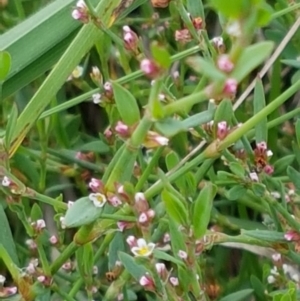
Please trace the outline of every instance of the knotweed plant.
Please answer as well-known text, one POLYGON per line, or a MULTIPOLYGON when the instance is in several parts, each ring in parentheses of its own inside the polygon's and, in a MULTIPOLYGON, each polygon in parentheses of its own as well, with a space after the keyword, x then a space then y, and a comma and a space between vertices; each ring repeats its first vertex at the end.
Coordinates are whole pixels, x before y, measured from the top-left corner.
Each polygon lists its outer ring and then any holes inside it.
POLYGON ((300 171, 300 125, 299 92, 300 6, 296 1, 236 0, 78 0, 55 0, 47 5, 41 0, 30 7, 23 1, 0 1, 1 31, 5 33, 0 37, 0 171, 1 191, 0 214, 0 299, 18 301, 93 300, 118 301, 185 301, 300 300, 300 171))

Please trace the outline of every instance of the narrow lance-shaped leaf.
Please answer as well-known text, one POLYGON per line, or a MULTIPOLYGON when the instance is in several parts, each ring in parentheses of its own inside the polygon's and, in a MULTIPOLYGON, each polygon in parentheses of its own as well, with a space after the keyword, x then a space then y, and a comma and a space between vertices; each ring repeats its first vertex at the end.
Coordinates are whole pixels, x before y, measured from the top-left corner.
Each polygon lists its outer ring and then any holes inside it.
POLYGON ((187 225, 188 223, 188 217, 187 210, 183 203, 173 194, 166 190, 164 190, 161 195, 166 208, 166 210, 170 218, 171 218, 179 224, 182 225, 187 225))
POLYGON ((10 70, 11 66, 11 57, 9 53, 10 52, 4 51, 0 51, 0 82, 4 80, 8 74, 10 70))
POLYGON ((211 211, 212 210, 213 200, 215 196, 217 191, 217 187, 210 183, 206 184, 199 194, 195 202, 193 213, 192 220, 194 231, 194 235, 196 239, 197 239, 203 236, 206 232, 208 224, 209 224, 211 211))
POLYGON ((128 125, 132 125, 136 123, 140 120, 140 113, 138 105, 136 100, 132 94, 126 89, 119 84, 115 82, 112 82, 113 92, 114 90, 114 95, 117 107, 123 121, 128 125))
POLYGON ((298 118, 295 125, 296 133, 297 143, 300 148, 300 119, 298 118))
MULTIPOLYGON (((92 24, 85 24, 64 54, 60 60, 55 66, 43 84, 36 93, 21 114, 17 121, 16 128, 13 134, 13 139, 10 151, 10 156, 13 155, 24 138, 45 108, 63 84, 69 75, 80 61, 83 55, 92 47, 94 43, 99 37, 99 29, 92 24)), ((96 10, 99 14, 104 25, 107 25, 112 12, 119 3, 114 3, 117 1, 101 1, 97 7, 96 10)))
MULTIPOLYGON (((266 105, 264 89, 262 82, 260 78, 257 78, 256 81, 254 93, 254 102, 253 100, 254 108, 254 114, 256 114, 262 110, 265 106, 266 105)), ((255 126, 255 135, 256 143, 262 142, 263 141, 267 142, 267 135, 268 131, 267 126, 267 117, 263 119, 255 126)))
POLYGON ((241 55, 231 75, 231 77, 236 79, 239 82, 246 76, 254 69, 257 67, 270 55, 274 45, 273 43, 269 41, 264 41, 266 42, 257 43, 246 48, 241 55))

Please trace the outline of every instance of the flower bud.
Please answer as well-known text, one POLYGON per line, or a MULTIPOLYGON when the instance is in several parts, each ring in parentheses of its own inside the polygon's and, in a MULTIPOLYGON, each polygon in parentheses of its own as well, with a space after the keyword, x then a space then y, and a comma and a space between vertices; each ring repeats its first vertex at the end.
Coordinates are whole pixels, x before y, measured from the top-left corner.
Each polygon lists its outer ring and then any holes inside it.
POLYGON ((224 72, 229 73, 233 70, 234 66, 234 65, 230 60, 228 55, 222 54, 224 55, 220 55, 217 60, 217 65, 220 70, 224 72))
POLYGON ((142 276, 139 281, 140 285, 144 287, 145 289, 149 290, 153 290, 155 289, 155 285, 153 279, 147 274, 143 276, 142 276))
POLYGON ((97 192, 102 192, 104 189, 104 185, 102 181, 98 179, 94 178, 91 178, 91 179, 88 185, 89 185, 89 187, 92 191, 96 193, 97 192))
POLYGON ((140 66, 141 71, 148 77, 154 79, 152 78, 156 78, 161 72, 161 68, 152 60, 146 58, 141 61, 140 66))
POLYGON ((56 245, 58 242, 58 238, 54 235, 53 235, 49 238, 49 242, 53 245, 56 245))
POLYGON ((169 4, 170 0, 151 0, 151 3, 154 8, 166 8, 169 4))
POLYGON ((185 44, 191 42, 192 40, 192 39, 191 35, 188 29, 182 29, 180 30, 176 30, 175 33, 175 39, 176 41, 182 43, 180 44, 185 44))
POLYGON ((225 84, 223 90, 224 93, 230 95, 230 96, 236 94, 237 90, 238 84, 237 80, 232 78, 228 78, 225 82, 225 84))
POLYGON ((102 86, 103 82, 103 78, 101 73, 98 67, 97 66, 93 66, 92 69, 92 73, 91 71, 90 76, 95 85, 99 86, 98 87, 102 86))
POLYGON ((96 93, 92 95, 92 100, 94 104, 98 104, 102 102, 101 98, 101 94, 100 93, 96 93))
POLYGON ((220 54, 224 53, 226 49, 225 50, 225 46, 224 41, 222 37, 215 37, 211 40, 212 44, 219 54, 220 54))
POLYGON ((227 122, 226 121, 222 121, 217 124, 217 138, 220 140, 222 140, 227 136, 228 132, 227 122))
POLYGON ((170 283, 174 286, 178 286, 179 285, 179 281, 177 277, 170 277, 169 282, 170 280, 170 283))
POLYGON ((136 210, 140 213, 145 212, 149 209, 149 205, 148 202, 145 197, 143 193, 139 192, 135 194, 135 205, 134 205, 136 210))
POLYGON ((118 135, 123 138, 128 138, 130 135, 131 134, 129 126, 122 122, 123 121, 118 121, 115 127, 115 130, 118 135))
POLYGON ((76 6, 72 12, 72 17, 76 20, 78 20, 82 22, 83 23, 88 23, 89 19, 89 12, 87 7, 84 1, 83 0, 79 0, 76 4, 76 6))
POLYGON ((125 50, 126 49, 135 53, 137 53, 138 45, 139 40, 137 34, 131 30, 129 26, 123 26, 123 38, 125 46, 125 50))

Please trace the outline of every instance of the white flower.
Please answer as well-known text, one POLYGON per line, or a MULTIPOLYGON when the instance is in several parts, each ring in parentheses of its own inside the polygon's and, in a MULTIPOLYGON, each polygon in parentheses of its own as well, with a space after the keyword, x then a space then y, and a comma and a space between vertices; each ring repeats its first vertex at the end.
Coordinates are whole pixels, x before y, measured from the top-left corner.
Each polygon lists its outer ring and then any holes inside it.
POLYGON ((277 268, 275 265, 270 271, 270 273, 273 275, 277 275, 275 276, 279 275, 278 270, 277 272, 277 268))
POLYGON ((269 284, 273 284, 276 280, 274 276, 273 275, 269 275, 267 278, 267 280, 269 284))
POLYGON ((274 154, 273 153, 271 150, 267 150, 267 153, 266 153, 268 157, 270 157, 274 154))
POLYGON ((67 202, 68 209, 69 209, 73 206, 75 202, 73 201, 68 201, 68 204, 67 202))
POLYGON ((258 176, 256 172, 251 172, 253 173, 249 173, 250 179, 255 182, 258 182, 259 180, 258 176))
POLYGON ((164 263, 156 263, 155 266, 156 270, 159 275, 161 275, 165 272, 163 271, 166 271, 166 267, 164 263))
POLYGON ((96 93, 92 95, 92 99, 94 104, 97 104, 101 103, 101 94, 100 93, 96 93))
POLYGON ((65 218, 64 216, 61 216, 60 219, 61 228, 64 229, 66 229, 65 218))
POLYGON ((240 37, 242 33, 240 23, 238 21, 234 21, 234 22, 229 23, 226 28, 226 33, 231 36, 236 37, 240 37))
POLYGON ((169 139, 163 136, 159 136, 159 135, 155 137, 154 138, 154 139, 159 145, 164 146, 168 145, 169 141, 169 139))
POLYGON ((272 255, 272 259, 276 262, 280 260, 281 258, 281 254, 280 253, 276 253, 272 255))
POLYGON ((41 283, 43 283, 46 279, 47 278, 43 275, 41 275, 37 277, 37 280, 41 283))
POLYGON ((132 247, 131 250, 134 255, 137 256, 147 257, 151 255, 155 247, 155 244, 151 242, 147 244, 145 240, 142 238, 141 238, 137 240, 137 246, 132 247))
POLYGON ((299 275, 297 274, 293 274, 291 277, 293 281, 298 282, 299 282, 300 278, 299 280, 299 275))
POLYGON ((100 207, 100 208, 104 206, 107 201, 106 197, 104 197, 106 196, 100 193, 91 193, 89 196, 89 198, 93 203, 96 207, 100 207))
POLYGON ((86 4, 85 4, 84 0, 79 0, 78 2, 77 0, 76 7, 78 7, 84 9, 86 8, 86 4))
POLYGON ((6 176, 5 175, 2 181, 2 186, 7 187, 11 184, 11 183, 10 179, 6 176))
POLYGON ((76 79, 81 77, 83 73, 83 69, 84 70, 82 66, 78 66, 73 70, 72 74, 72 78, 75 78, 76 79))
POLYGON ((0 275, 0 285, 3 285, 6 279, 3 275, 0 275))

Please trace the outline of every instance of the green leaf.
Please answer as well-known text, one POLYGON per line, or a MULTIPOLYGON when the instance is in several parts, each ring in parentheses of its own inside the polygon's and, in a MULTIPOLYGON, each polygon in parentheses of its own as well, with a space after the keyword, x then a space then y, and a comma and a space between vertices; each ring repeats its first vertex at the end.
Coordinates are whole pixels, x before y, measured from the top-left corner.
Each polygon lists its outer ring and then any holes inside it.
POLYGON ((151 53, 154 60, 161 66, 166 69, 168 69, 169 68, 171 64, 171 60, 170 55, 165 47, 164 47, 156 42, 155 42, 151 44, 151 53))
POLYGON ((117 107, 123 121, 128 125, 132 125, 136 123, 140 120, 140 113, 138 105, 136 100, 132 94, 126 89, 119 84, 115 82, 112 82, 113 92, 114 90, 114 95, 117 107))
POLYGON ((204 23, 205 18, 204 9, 202 0, 187 0, 187 11, 191 13, 192 18, 201 17, 202 19, 204 23))
POLYGON ((43 213, 40 207, 37 203, 34 203, 32 207, 30 216, 32 221, 37 221, 38 219, 42 219, 43 217, 43 213))
POLYGON ((125 246, 123 236, 124 235, 120 232, 116 232, 112 241, 109 246, 108 258, 109 260, 109 269, 111 270, 116 265, 116 261, 117 261, 119 257, 118 252, 121 251, 125 251, 125 246))
POLYGON ((211 2, 217 11, 221 13, 225 16, 229 18, 237 19, 238 18, 243 15, 243 11, 245 11, 245 1, 241 0, 229 0, 225 1, 219 0, 212 0, 211 2))
POLYGON ((261 64, 271 53, 274 46, 274 43, 269 41, 265 41, 263 42, 257 43, 246 48, 241 55, 240 58, 237 63, 234 70, 231 75, 231 77, 236 79, 239 82, 243 80, 245 76, 247 76, 250 72, 261 64))
POLYGON ((274 231, 264 230, 241 230, 241 234, 262 240, 263 241, 280 243, 281 242, 286 242, 286 240, 284 237, 284 233, 274 231))
POLYGON ((9 149, 13 133, 15 128, 18 115, 18 110, 16 104, 13 104, 8 121, 6 128, 5 137, 5 143, 6 149, 9 149))
POLYGON ((188 224, 188 215, 187 210, 183 203, 176 196, 170 192, 166 190, 164 190, 161 194, 162 199, 165 205, 167 213, 168 213, 169 217, 181 225, 187 226, 188 224))
POLYGON ((294 301, 297 299, 292 299, 289 294, 285 294, 287 295, 282 296, 280 300, 281 301, 294 301))
POLYGON ((169 222, 169 229, 170 233, 172 250, 174 255, 177 255, 180 249, 181 250, 185 251, 185 244, 184 233, 180 231, 179 230, 178 224, 172 219, 170 217, 169 222))
POLYGON ((230 200, 236 200, 240 198, 245 194, 247 190, 244 186, 240 185, 235 185, 225 193, 226 197, 230 200))
POLYGON ((259 197, 263 197, 266 191, 266 189, 265 185, 264 185, 260 183, 252 183, 252 186, 251 187, 254 194, 259 197))
POLYGON ((4 80, 9 72, 11 67, 11 57, 9 52, 5 51, 0 51, 0 82, 4 80))
POLYGON ((298 118, 295 125, 296 134, 297 142, 297 143, 300 148, 300 119, 298 118))
POLYGON ((228 126, 228 124, 230 124, 233 114, 232 102, 228 99, 225 99, 221 101, 221 102, 218 106, 215 112, 214 119, 214 131, 216 134, 217 130, 217 126, 219 122, 226 121, 228 126))
POLYGON ((225 74, 224 74, 219 70, 216 67, 213 63, 208 61, 201 57, 195 56, 186 59, 186 62, 190 67, 192 69, 196 72, 202 74, 210 79, 214 81, 224 81, 226 78, 225 74))
POLYGON ((219 301, 243 301, 246 299, 244 298, 250 297, 253 293, 253 289, 245 289, 228 295, 220 299, 219 301))
POLYGON ((155 249, 153 253, 155 259, 163 260, 169 262, 175 263, 176 265, 181 266, 185 264, 180 260, 162 251, 155 249))
POLYGON ((101 216, 103 209, 104 208, 96 207, 95 206, 91 200, 87 197, 85 197, 78 199, 67 211, 65 217, 65 224, 67 228, 79 227, 80 226, 89 224, 93 222, 98 218, 101 216))
POLYGON ((108 153, 110 150, 109 146, 102 141, 98 140, 99 141, 93 141, 82 145, 77 149, 80 151, 90 151, 92 152, 101 154, 108 153))
POLYGON ((194 234, 195 238, 197 239, 203 236, 206 232, 208 224, 209 224, 211 212, 213 204, 213 200, 217 192, 217 187, 210 183, 206 184, 199 194, 195 202, 195 204, 193 210, 192 222, 193 226, 194 234))
POLYGON ((251 285, 254 290, 254 293, 258 299, 258 301, 265 301, 266 297, 265 293, 266 289, 262 282, 254 275, 251 275, 250 279, 251 285))
POLYGON ((280 175, 285 171, 288 166, 292 165, 296 157, 294 154, 292 154, 281 158, 274 163, 273 168, 274 166, 275 175, 280 175))
MULTIPOLYGON (((84 54, 86 54, 94 44, 96 40, 99 40, 103 35, 95 25, 91 24, 85 24, 82 28, 60 60, 58 64, 56 64, 46 79, 32 98, 19 116, 13 136, 12 143, 10 151, 10 155, 14 154, 17 149, 26 135, 30 130, 40 115, 56 94, 65 82, 67 78, 81 60, 84 54)), ((107 25, 112 12, 116 8, 110 2, 102 1, 96 7, 97 14, 101 15, 101 20, 105 26, 107 25)), ((53 5, 60 4, 66 1, 62 0, 53 2, 53 5)), ((49 36, 44 33, 42 34, 36 34, 35 37, 38 36, 49 36)), ((27 49, 28 43, 26 42, 25 46, 18 49, 27 49)), ((57 32, 53 30, 54 26, 51 28, 55 36, 57 32)), ((32 51, 36 51, 34 47, 32 51)), ((12 58, 14 57, 11 51, 12 58)), ((42 41, 46 39, 41 39, 42 41)))
MULTIPOLYGON (((262 82, 260 78, 257 78, 256 81, 254 93, 254 101, 253 99, 254 107, 254 114, 256 114, 260 112, 266 105, 264 88, 262 82)), ((266 142, 268 138, 267 135, 268 131, 267 126, 267 117, 266 117, 260 121, 255 127, 255 137, 256 143, 261 143, 259 142, 265 141, 266 142)))
POLYGON ((138 281, 139 281, 141 277, 145 275, 148 271, 143 265, 137 264, 133 257, 123 252, 119 252, 119 259, 122 263, 125 269, 138 281))
POLYGON ((19 266, 19 262, 14 241, 9 224, 3 207, 0 202, 0 230, 1 228, 0 235, 0 246, 2 245, 3 247, 10 256, 11 259, 15 265, 19 266))
POLYGON ((294 67, 295 68, 300 68, 300 62, 299 60, 285 59, 286 60, 281 60, 282 63, 287 65, 290 66, 294 67))
POLYGON ((287 170, 287 174, 290 179, 294 184, 297 190, 300 190, 300 173, 293 168, 294 167, 288 166, 287 170))
POLYGON ((161 120, 157 121, 155 124, 155 128, 161 133, 165 136, 170 137, 171 137, 182 131, 187 131, 191 128, 193 128, 200 125, 208 122, 212 120, 213 115, 214 111, 207 111, 209 110, 202 112, 189 117, 183 120, 177 120, 172 118, 168 118, 161 120))
POLYGON ((241 178, 243 178, 245 175, 245 171, 244 166, 237 162, 231 162, 229 165, 230 170, 236 175, 241 178))

